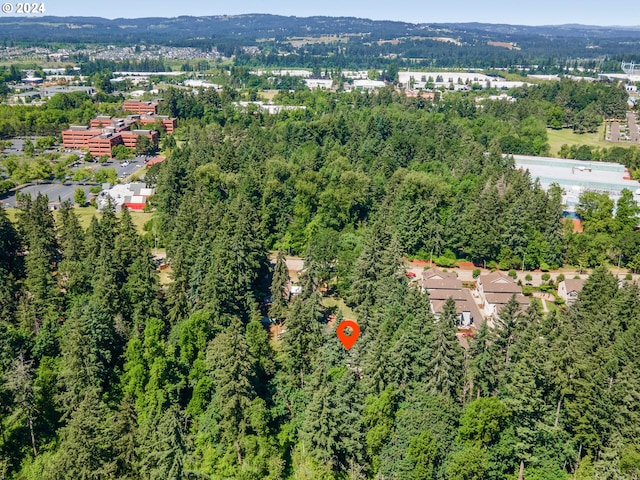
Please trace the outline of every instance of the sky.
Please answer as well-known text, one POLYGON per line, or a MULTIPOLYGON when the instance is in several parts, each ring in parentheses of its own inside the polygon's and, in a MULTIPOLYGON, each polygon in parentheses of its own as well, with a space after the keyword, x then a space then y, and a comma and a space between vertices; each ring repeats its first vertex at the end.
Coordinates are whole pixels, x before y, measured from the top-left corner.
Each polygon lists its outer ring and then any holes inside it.
POLYGON ((571 23, 608 26, 613 25, 640 26, 640 16, 630 14, 629 8, 617 8, 615 2, 610 3, 599 0, 455 0, 451 1, 417 0, 246 0, 207 1, 189 0, 111 0, 94 2, 85 0, 44 0, 47 15, 62 16, 95 16, 108 18, 170 17, 185 15, 197 16, 220 15, 233 15, 249 13, 266 13, 302 17, 318 15, 331 16, 351 16, 381 20, 397 20, 415 23, 466 22, 502 23, 526 25, 553 25, 571 23))

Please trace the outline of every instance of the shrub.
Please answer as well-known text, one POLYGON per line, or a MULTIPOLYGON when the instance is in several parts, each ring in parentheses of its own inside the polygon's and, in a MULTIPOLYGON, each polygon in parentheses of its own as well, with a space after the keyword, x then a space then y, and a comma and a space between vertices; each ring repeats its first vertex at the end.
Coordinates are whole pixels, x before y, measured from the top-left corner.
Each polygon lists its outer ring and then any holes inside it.
POLYGON ((518 278, 517 277, 517 274, 515 270, 514 269, 510 269, 508 272, 508 276, 514 279, 518 278))
POLYGON ((8 192, 8 191, 16 186, 15 182, 14 182, 10 180, 3 180, 1 181, 0 182, 0 195, 8 192))
POLYGON ((547 282, 548 281, 549 281, 551 277, 549 273, 543 273, 541 277, 543 281, 547 282))
POLYGON ((472 276, 474 279, 479 277, 481 272, 482 271, 478 268, 475 268, 472 273, 472 276))
POLYGON ((631 279, 633 278, 631 273, 628 273, 627 275, 626 273, 625 280, 629 281, 633 280, 631 279))
POLYGON ((556 278, 556 282, 559 283, 565 280, 565 275, 563 274, 559 274, 556 278))
POLYGON ((440 256, 438 257, 434 257, 433 260, 435 264, 439 267, 444 267, 448 268, 455 267, 456 265, 456 260, 444 256, 440 256))
POLYGON ((548 283, 542 283, 539 288, 541 292, 549 293, 553 292, 554 288, 554 286, 548 283))
POLYGON ((525 281, 530 282, 532 281, 532 275, 530 274, 526 274, 525 277, 525 281))

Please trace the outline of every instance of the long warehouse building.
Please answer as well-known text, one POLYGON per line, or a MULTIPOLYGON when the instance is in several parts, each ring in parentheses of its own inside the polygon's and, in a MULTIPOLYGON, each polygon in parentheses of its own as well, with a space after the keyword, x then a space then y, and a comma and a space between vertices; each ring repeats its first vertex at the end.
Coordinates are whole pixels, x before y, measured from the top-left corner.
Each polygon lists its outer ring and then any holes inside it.
POLYGON ((623 189, 629 189, 634 195, 634 199, 640 203, 640 182, 630 179, 629 172, 625 166, 617 163, 563 159, 547 157, 539 157, 519 155, 513 155, 516 168, 529 171, 533 180, 539 179, 541 186, 546 190, 555 182, 563 189, 563 202, 567 212, 573 212, 581 194, 586 191, 592 191, 608 194, 612 200, 617 201, 623 189))

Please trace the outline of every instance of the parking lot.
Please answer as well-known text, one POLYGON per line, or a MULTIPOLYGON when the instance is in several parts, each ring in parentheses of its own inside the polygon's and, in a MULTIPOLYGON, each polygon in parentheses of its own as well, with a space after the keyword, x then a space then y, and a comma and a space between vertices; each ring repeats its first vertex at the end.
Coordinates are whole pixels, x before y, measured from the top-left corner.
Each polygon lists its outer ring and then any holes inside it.
POLYGON ((72 172, 81 168, 88 168, 94 172, 106 168, 114 168, 119 179, 122 179, 133 174, 140 169, 145 166, 146 157, 140 156, 133 159, 123 161, 119 160, 110 160, 104 163, 92 162, 86 162, 80 161, 78 165, 70 168, 72 172))
MULTIPOLYGON (((2 152, 3 154, 10 155, 12 154, 19 155, 23 153, 24 140, 20 138, 13 138, 9 140, 12 142, 12 146, 4 148, 2 152)), ((35 145, 35 141, 33 138, 32 141, 35 145)))
MULTIPOLYGON (((55 203, 70 200, 73 202, 74 193, 77 188, 83 188, 88 199, 90 186, 78 183, 47 183, 49 184, 30 185, 20 190, 20 193, 25 194, 30 194, 32 198, 36 197, 38 193, 48 196, 50 203, 55 203)), ((16 207, 16 198, 15 194, 1 200, 5 207, 16 207)))
MULTIPOLYGON (((39 193, 48 196, 50 202, 55 203, 67 200, 73 201, 74 191, 81 186, 89 199, 89 190, 91 185, 84 182, 76 182, 68 181, 62 182, 57 180, 52 182, 42 182, 22 188, 19 193, 30 193, 33 199, 39 193)), ((122 181, 145 166, 146 158, 141 156, 127 161, 111 160, 103 164, 95 162, 87 162, 79 161, 77 166, 71 167, 72 172, 81 168, 88 168, 95 172, 101 169, 108 168, 114 168, 119 180, 122 181)), ((15 193, 0 200, 5 207, 16 207, 16 198, 15 193)))

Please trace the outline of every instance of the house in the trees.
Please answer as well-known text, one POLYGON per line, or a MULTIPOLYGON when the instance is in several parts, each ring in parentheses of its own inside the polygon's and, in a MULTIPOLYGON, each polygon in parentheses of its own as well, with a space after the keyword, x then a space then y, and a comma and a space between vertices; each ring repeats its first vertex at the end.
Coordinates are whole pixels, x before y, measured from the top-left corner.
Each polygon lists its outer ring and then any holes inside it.
POLYGON ((516 300, 524 310, 529 304, 529 298, 523 295, 521 288, 512 278, 500 272, 494 272, 489 274, 481 275, 476 279, 476 290, 482 302, 486 316, 495 316, 505 304, 515 295, 516 300))
POLYGON ((423 293, 428 293, 432 312, 437 315, 442 312, 445 302, 449 297, 454 300, 456 307, 456 311, 459 316, 458 325, 464 327, 479 327, 483 321, 482 313, 474 300, 472 295, 469 289, 463 288, 461 282, 453 272, 444 272, 436 268, 432 268, 424 271, 421 282, 421 286, 423 293))
POLYGON ((558 283, 558 295, 565 300, 566 304, 570 305, 574 303, 582 289, 584 284, 584 279, 566 279, 558 283))

